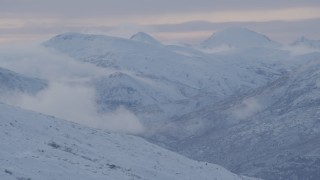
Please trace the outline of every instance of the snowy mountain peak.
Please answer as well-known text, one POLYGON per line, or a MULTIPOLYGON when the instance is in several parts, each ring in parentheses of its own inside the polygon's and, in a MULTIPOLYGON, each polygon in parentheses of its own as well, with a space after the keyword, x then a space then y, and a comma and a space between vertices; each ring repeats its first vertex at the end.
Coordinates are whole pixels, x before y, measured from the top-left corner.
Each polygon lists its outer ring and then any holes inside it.
POLYGON ((266 36, 262 34, 249 30, 245 28, 240 28, 236 27, 238 28, 230 28, 219 31, 215 33, 209 38, 202 43, 201 42, 201 46, 204 48, 213 48, 220 47, 224 46, 232 48, 242 48, 259 47, 263 47, 276 48, 280 46, 280 44, 271 40, 266 36))
POLYGON ((157 40, 148 34, 143 32, 139 32, 137 33, 133 35, 132 35, 130 39, 135 41, 142 42, 148 44, 156 45, 158 46, 162 46, 162 44, 157 40))
POLYGON ((307 38, 303 36, 299 38, 290 45, 294 46, 298 46, 310 48, 316 49, 320 49, 320 40, 314 40, 307 38))

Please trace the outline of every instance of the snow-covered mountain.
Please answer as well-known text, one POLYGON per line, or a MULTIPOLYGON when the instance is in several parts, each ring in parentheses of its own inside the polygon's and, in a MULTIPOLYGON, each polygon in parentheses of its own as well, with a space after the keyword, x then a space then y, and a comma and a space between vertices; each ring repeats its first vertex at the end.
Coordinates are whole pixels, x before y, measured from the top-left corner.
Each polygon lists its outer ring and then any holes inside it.
POLYGON ((52 117, 21 109, 0 103, 0 131, 1 137, 0 144, 1 148, 0 153, 0 177, 7 180, 14 179, 117 179, 121 180, 128 179, 179 179, 183 180, 188 179, 228 179, 237 180, 252 179, 245 177, 236 175, 217 165, 203 162, 194 161, 149 143, 142 139, 131 135, 111 133, 101 130, 93 129, 52 117))
POLYGON ((258 47, 279 48, 281 45, 278 43, 273 41, 266 36, 247 29, 245 28, 229 28, 217 32, 213 34, 213 35, 203 42, 201 43, 201 47, 206 49, 215 48, 225 47, 234 48, 245 48, 258 47))
MULTIPOLYGON (((191 86, 194 86, 195 80, 191 81, 191 77, 187 80, 187 72, 192 72, 191 65, 184 63, 190 61, 195 66, 200 66, 200 62, 196 62, 189 58, 175 53, 164 47, 154 46, 146 43, 133 40, 113 37, 98 35, 92 35, 73 33, 65 33, 57 36, 44 43, 45 46, 53 48, 70 56, 80 61, 89 62, 101 67, 112 68, 119 70, 134 71, 132 72, 148 75, 152 75, 182 82, 191 86), (177 69, 178 66, 182 69, 177 69)), ((197 76, 201 76, 204 74, 200 74, 193 78, 199 78, 197 76)))
POLYGON ((273 82, 266 85, 243 94, 237 94, 205 108, 176 118, 174 122, 169 127, 185 128, 185 133, 174 133, 174 129, 169 130, 168 138, 172 140, 174 136, 176 140, 165 144, 176 151, 198 160, 206 160, 220 164, 228 168, 237 173, 249 175, 266 179, 313 179, 315 180, 319 178, 320 145, 318 142, 320 137, 320 125, 319 121, 320 99, 319 89, 320 75, 320 53, 314 53, 312 54, 304 55, 300 61, 304 61, 304 65, 285 75, 273 82), (196 131, 191 134, 186 133, 191 130, 196 131))
MULTIPOLYGON (((93 35, 74 33, 67 33, 56 36, 43 43, 45 47, 68 56, 78 61, 93 64, 111 73, 95 75, 86 78, 86 85, 90 86, 95 88, 95 100, 99 112, 104 113, 123 107, 134 113, 141 121, 146 130, 141 136, 148 140, 197 160, 206 161, 220 164, 238 173, 270 179, 315 179, 319 176, 319 148, 316 142, 319 136, 318 117, 319 106, 318 99, 318 85, 319 53, 315 52, 308 54, 306 52, 292 53, 263 35, 243 28, 232 28, 216 33, 199 47, 172 45, 159 45, 155 39, 144 33, 139 33, 128 39, 99 35, 93 35), (210 51, 222 46, 229 46, 223 51, 210 51)), ((118 166, 127 168, 121 164, 118 166)))
POLYGON ((320 40, 315 40, 309 39, 305 37, 301 37, 299 38, 290 45, 297 47, 302 47, 314 49, 320 49, 320 40))
POLYGON ((158 46, 162 46, 161 42, 160 42, 148 34, 147 34, 143 32, 139 32, 137 33, 133 35, 132 35, 130 39, 136 41, 141 42, 152 45, 158 46))
POLYGON ((109 112, 122 106, 135 113, 148 128, 151 134, 159 131, 163 131, 163 124, 171 121, 176 117, 187 113, 196 109, 201 109, 211 102, 216 102, 228 96, 262 86, 269 82, 278 78, 285 72, 291 68, 288 64, 290 59, 289 52, 277 49, 264 48, 258 47, 251 51, 248 49, 239 49, 223 54, 207 54, 189 47, 177 46, 156 46, 134 40, 97 35, 92 35, 73 33, 67 33, 56 36, 43 44, 47 47, 54 49, 61 53, 66 54, 75 59, 82 62, 88 62, 103 68, 110 69, 115 72, 115 74, 99 77, 93 80, 92 83, 96 90, 96 101, 101 112, 109 112))
MULTIPOLYGON (((208 160, 222 164, 240 173, 259 176, 265 178, 283 176, 285 169, 273 174, 267 169, 273 166, 274 161, 262 168, 252 165, 253 160, 241 169, 241 165, 245 163, 255 144, 237 152, 233 152, 233 144, 238 144, 241 148, 248 138, 241 139, 242 135, 236 134, 244 132, 237 128, 235 133, 226 134, 230 129, 245 126, 251 127, 245 119, 251 118, 255 113, 261 110, 260 104, 255 102, 255 98, 247 100, 244 98, 261 89, 267 88, 272 83, 284 77, 289 73, 303 64, 309 59, 317 58, 318 54, 313 54, 298 56, 293 55, 289 52, 281 49, 279 44, 272 41, 263 35, 244 29, 233 28, 218 33, 211 38, 213 45, 221 45, 226 42, 231 44, 236 48, 220 53, 205 53, 189 47, 177 46, 156 46, 134 40, 102 36, 79 34, 61 34, 44 43, 48 47, 53 48, 80 61, 89 62, 101 67, 110 68, 118 72, 111 75, 98 78, 93 83, 97 91, 97 102, 102 111, 115 109, 119 106, 124 106, 134 112, 150 130, 143 136, 151 141, 172 149, 195 159, 208 160), (235 110, 231 108, 237 103, 239 107, 248 106, 249 110, 235 110)), ((269 143, 258 140, 266 146, 260 145, 261 149, 271 147, 269 143)), ((263 159, 260 150, 256 155, 256 159, 263 159)), ((295 158, 299 156, 293 155, 289 157, 295 158)), ((248 136, 256 137, 254 133, 248 136)))
POLYGON ((3 68, 0 67, 0 96, 9 93, 24 93, 28 94, 33 95, 47 87, 47 82, 44 80, 37 78, 28 77, 21 74, 19 74, 10 70, 3 68))
MULTIPOLYGON (((70 33, 59 35, 44 43, 45 46, 53 48, 74 58, 80 61, 89 62, 101 67, 115 69, 131 76, 138 76, 141 78, 130 78, 141 81, 148 86, 159 84, 169 87, 168 91, 178 94, 175 99, 167 92, 161 94, 169 94, 161 97, 165 99, 177 100, 184 100, 204 93, 213 96, 222 98, 235 92, 248 90, 253 87, 257 87, 279 76, 287 67, 282 63, 277 63, 281 60, 288 59, 288 53, 284 51, 269 49, 263 49, 255 50, 255 52, 263 53, 267 56, 262 59, 259 54, 251 54, 245 51, 233 52, 226 55, 211 55, 199 52, 190 48, 166 46, 151 46, 145 43, 126 39, 104 36, 70 33), (259 56, 259 61, 255 58, 259 56), (278 66, 273 66, 276 62, 278 66)), ((165 100, 161 100, 158 102, 165 102, 165 100)))

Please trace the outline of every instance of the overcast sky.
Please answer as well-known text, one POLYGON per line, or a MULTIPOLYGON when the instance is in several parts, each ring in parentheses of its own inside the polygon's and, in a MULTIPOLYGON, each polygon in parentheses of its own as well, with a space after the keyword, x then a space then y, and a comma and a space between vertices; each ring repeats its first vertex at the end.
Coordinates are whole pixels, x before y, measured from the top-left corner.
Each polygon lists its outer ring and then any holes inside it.
POLYGON ((163 41, 171 42, 180 41, 190 43, 200 42, 217 30, 227 27, 234 26, 239 26, 246 27, 265 34, 275 40, 285 43, 290 42, 300 36, 304 36, 316 39, 320 39, 320 0, 264 0, 0 0, 0 43, 23 42, 33 40, 42 41, 56 34, 72 31, 90 33, 106 34, 127 37, 138 31, 144 31, 158 38, 163 41))

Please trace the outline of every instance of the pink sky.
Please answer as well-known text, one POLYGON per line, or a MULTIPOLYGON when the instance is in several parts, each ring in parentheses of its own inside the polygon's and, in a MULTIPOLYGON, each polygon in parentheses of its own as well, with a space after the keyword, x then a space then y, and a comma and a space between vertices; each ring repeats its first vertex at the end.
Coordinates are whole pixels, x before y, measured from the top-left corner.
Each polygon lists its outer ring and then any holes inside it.
POLYGON ((125 0, 92 0, 88 1, 82 0, 58 0, 54 1, 44 0, 1 0, 0 13, 0 43, 21 42, 38 40, 39 41, 44 40, 54 35, 69 31, 104 34, 126 37, 128 37, 138 31, 144 31, 166 42, 183 41, 189 43, 196 43, 203 40, 217 30, 229 26, 244 26, 263 33, 278 41, 287 43, 292 41, 300 36, 305 36, 316 39, 320 39, 320 27, 319 23, 320 19, 320 5, 319 1, 311 0, 298 1, 294 0, 272 1, 248 0, 193 0, 188 1, 184 0, 164 0, 160 1, 150 0, 137 0, 133 1, 125 0))

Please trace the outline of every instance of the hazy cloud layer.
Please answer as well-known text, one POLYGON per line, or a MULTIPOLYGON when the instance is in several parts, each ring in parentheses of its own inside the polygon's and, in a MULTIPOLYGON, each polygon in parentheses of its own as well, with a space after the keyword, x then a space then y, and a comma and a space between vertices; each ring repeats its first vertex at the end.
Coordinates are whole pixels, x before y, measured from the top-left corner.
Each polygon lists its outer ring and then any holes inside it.
POLYGON ((57 34, 68 32, 76 32, 96 34, 103 34, 128 38, 135 33, 140 31, 147 32, 165 43, 172 42, 197 43, 203 41, 213 34, 215 31, 230 27, 245 27, 264 34, 276 41, 287 44, 292 42, 299 37, 304 36, 313 39, 320 39, 319 31, 320 29, 320 19, 310 19, 312 20, 292 21, 280 21, 258 22, 239 22, 219 23, 215 23, 203 21, 197 21, 174 24, 163 24, 153 25, 153 24, 144 26, 135 24, 126 24, 112 27, 110 26, 91 26, 93 27, 63 25, 41 27, 43 26, 29 26, 22 28, 14 28, 0 29, 0 42, 18 42, 37 39, 40 41, 46 40, 57 34))
MULTIPOLYGON (((223 23, 227 22, 236 24, 240 22, 258 22, 277 21, 281 20, 286 22, 307 20, 320 18, 320 1, 316 0, 307 0, 303 1, 297 0, 270 1, 250 0, 205 0, 195 1, 176 0, 172 1, 166 0, 161 1, 147 0, 138 0, 134 1, 120 0, 58 0, 54 1, 42 0, 1 0, 0 11, 0 43, 16 42, 39 39, 45 39, 56 34, 69 31, 84 32, 92 32, 107 33, 111 35, 123 36, 127 36, 135 30, 144 31, 155 35, 162 40, 176 40, 190 42, 198 41, 209 33, 217 29, 209 29, 206 24, 199 24, 189 23, 188 30, 176 30, 170 33, 163 30, 162 26, 173 24, 177 27, 186 22, 203 21, 211 23, 223 23)), ((267 29, 255 27, 257 29, 261 29, 269 35, 276 37, 280 37, 280 41, 287 41, 294 36, 307 35, 312 37, 320 38, 318 34, 311 32, 311 28, 319 31, 320 25, 313 25, 308 28, 286 28, 287 34, 283 33, 283 25, 278 28, 277 24, 273 24, 267 29)), ((225 27, 220 24, 219 28, 225 27)))
POLYGON ((320 39, 319 31, 320 29, 320 19, 309 19, 311 20, 293 21, 279 21, 257 22, 239 22, 217 23, 202 21, 184 22, 186 23, 171 24, 153 25, 152 28, 157 31, 154 31, 154 35, 161 37, 164 39, 173 39, 174 37, 169 36, 175 36, 179 41, 186 42, 193 42, 195 43, 200 42, 206 39, 214 33, 215 31, 230 27, 243 27, 265 34, 274 40, 283 43, 291 43, 299 37, 303 36, 308 37, 314 39, 320 39), (178 35, 182 32, 185 34, 181 36, 178 35))
POLYGON ((152 0, 137 0, 133 1, 123 0, 93 0, 89 1, 85 0, 57 0, 53 1, 45 0, 1 0, 0 10, 2 17, 15 16, 22 14, 35 17, 51 16, 62 17, 99 17, 103 16, 114 17, 137 16, 155 15, 159 14, 161 15, 169 13, 188 13, 210 11, 241 10, 254 10, 277 9, 301 7, 308 7, 319 6, 320 2, 317 0, 283 0, 279 1, 273 0, 269 1, 255 0, 190 0, 187 1, 183 0, 164 0, 160 1, 152 0))

